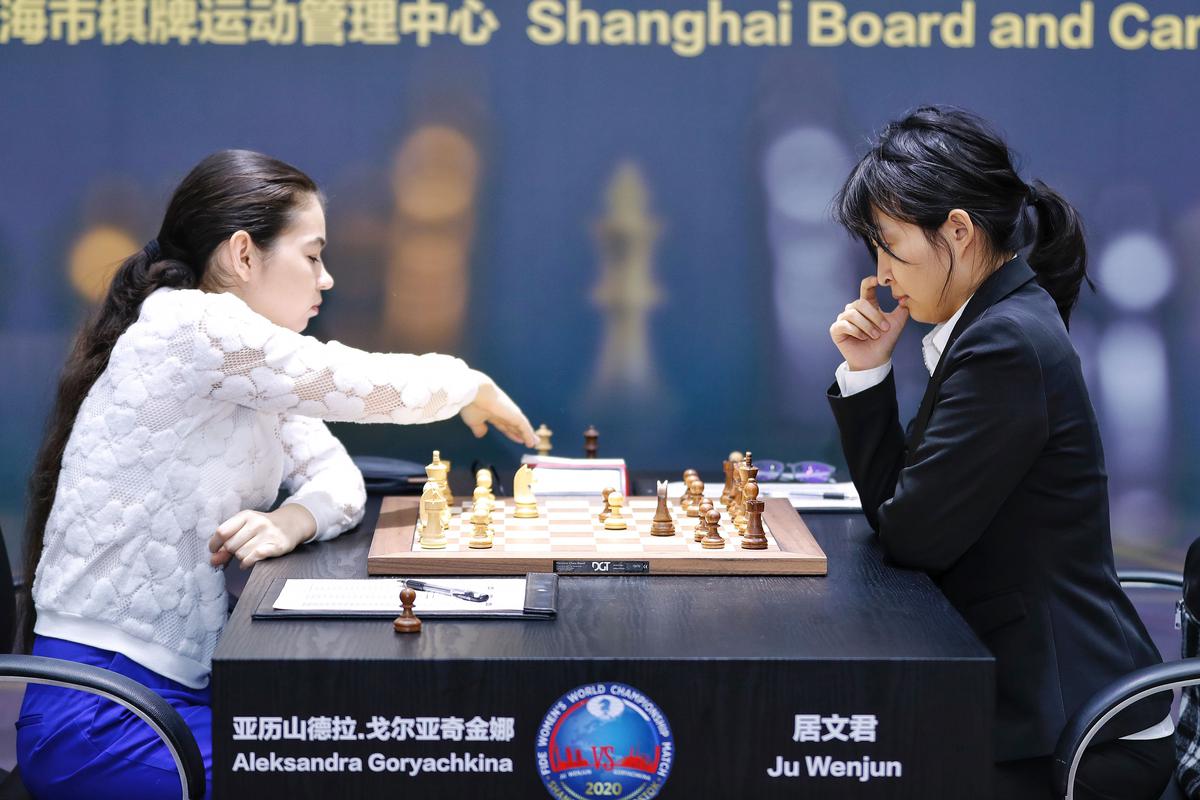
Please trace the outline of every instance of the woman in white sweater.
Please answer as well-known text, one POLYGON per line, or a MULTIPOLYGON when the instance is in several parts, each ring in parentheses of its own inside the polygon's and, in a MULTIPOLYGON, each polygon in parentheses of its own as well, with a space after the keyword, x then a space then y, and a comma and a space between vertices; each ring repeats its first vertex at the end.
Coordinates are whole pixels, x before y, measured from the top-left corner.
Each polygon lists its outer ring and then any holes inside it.
MULTIPOLYGON (((33 653, 100 665, 127 674, 161 693, 191 725, 211 774, 211 715, 208 686, 211 657, 227 615, 223 565, 235 558, 243 567, 290 551, 303 542, 335 537, 361 520, 365 498, 362 477, 324 421, 423 423, 460 415, 478 437, 491 425, 529 447, 537 440, 523 413, 488 377, 450 356, 369 353, 300 335, 334 282, 320 256, 326 240, 322 195, 312 180, 288 164, 248 151, 222 151, 201 161, 175 190, 157 237, 121 265, 99 312, 82 330, 63 373, 48 431, 31 483, 26 575, 33 575, 33 653), (278 509, 268 511, 281 486, 291 494, 278 509)), ((169 755, 142 721, 110 702, 55 687, 29 686, 18 725, 18 759, 25 782, 36 798, 177 797, 178 778, 169 755)))

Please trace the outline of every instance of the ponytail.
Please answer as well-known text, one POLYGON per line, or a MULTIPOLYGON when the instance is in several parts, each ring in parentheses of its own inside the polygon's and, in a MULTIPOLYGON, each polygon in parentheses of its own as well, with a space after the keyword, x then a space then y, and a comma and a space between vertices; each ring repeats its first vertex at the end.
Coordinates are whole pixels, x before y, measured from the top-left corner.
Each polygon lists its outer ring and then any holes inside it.
POLYGON ((1036 273, 1039 284, 1052 296, 1066 325, 1084 280, 1092 284, 1086 273, 1086 251, 1082 220, 1063 197, 1039 181, 1028 186, 1016 173, 1011 152, 999 134, 986 122, 970 112, 945 106, 924 106, 887 125, 847 178, 834 203, 834 217, 875 254, 877 247, 888 250, 877 224, 877 211, 920 227, 931 242, 937 241, 938 231, 953 208, 966 210, 997 257, 1006 257, 1033 244, 1027 260, 1036 273))
POLYGON ((1082 220, 1075 209, 1058 193, 1039 181, 1034 181, 1029 188, 1027 202, 1036 214, 1036 234, 1027 261, 1036 273, 1038 283, 1048 292, 1055 301, 1065 325, 1069 328, 1069 318, 1084 281, 1095 288, 1087 272, 1087 254, 1082 220))
POLYGON ((313 179, 288 164, 251 151, 225 149, 202 160, 177 187, 168 206, 158 236, 123 262, 114 276, 101 305, 77 335, 58 385, 54 405, 29 484, 30 504, 26 522, 23 581, 19 596, 21 611, 21 644, 27 651, 32 646, 35 617, 32 590, 43 545, 45 529, 56 494, 64 453, 77 415, 89 391, 106 368, 117 339, 137 320, 143 301, 158 288, 211 288, 218 283, 209 276, 207 266, 215 249, 239 230, 247 232, 258 247, 268 249, 289 223, 293 212, 309 199, 322 197, 313 179))

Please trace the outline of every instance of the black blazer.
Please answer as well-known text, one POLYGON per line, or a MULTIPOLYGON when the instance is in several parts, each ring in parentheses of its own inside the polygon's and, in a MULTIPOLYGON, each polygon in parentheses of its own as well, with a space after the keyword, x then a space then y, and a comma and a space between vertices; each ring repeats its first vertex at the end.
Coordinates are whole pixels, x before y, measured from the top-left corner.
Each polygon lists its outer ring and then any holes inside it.
MULTIPOLYGON (((953 331, 906 437, 900 426, 893 376, 867 391, 842 398, 835 382, 829 393, 848 465, 867 517, 888 556, 897 564, 926 571, 996 657, 996 760, 1050 755, 1067 718, 1096 690, 1125 673, 1162 660, 1117 580, 1111 544, 1106 473, 1097 423, 1075 351, 1053 300, 1038 284, 1027 262, 1018 256, 987 278, 971 299, 953 331)), ((1171 698, 1159 694, 1134 705, 1108 723, 1096 739, 1109 740, 1150 727, 1167 716, 1171 698)))

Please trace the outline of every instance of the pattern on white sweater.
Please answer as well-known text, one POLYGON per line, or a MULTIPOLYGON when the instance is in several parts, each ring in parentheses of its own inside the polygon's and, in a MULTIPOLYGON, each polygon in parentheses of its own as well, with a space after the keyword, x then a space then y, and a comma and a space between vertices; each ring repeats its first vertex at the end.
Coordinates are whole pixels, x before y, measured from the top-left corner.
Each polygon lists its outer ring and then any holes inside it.
POLYGON ((419 423, 448 418, 474 399, 478 380, 461 360, 447 356, 367 353, 333 342, 325 343, 275 325, 230 294, 163 288, 146 298, 137 321, 116 341, 108 365, 83 402, 68 441, 33 589, 38 615, 37 632, 115 650, 170 678, 191 686, 205 685, 227 605, 223 572, 210 566, 207 543, 219 524, 243 508, 268 509, 282 487, 292 493, 286 502, 303 504, 316 518, 318 539, 332 538, 360 521, 365 499, 362 476, 322 420, 369 422, 419 423))

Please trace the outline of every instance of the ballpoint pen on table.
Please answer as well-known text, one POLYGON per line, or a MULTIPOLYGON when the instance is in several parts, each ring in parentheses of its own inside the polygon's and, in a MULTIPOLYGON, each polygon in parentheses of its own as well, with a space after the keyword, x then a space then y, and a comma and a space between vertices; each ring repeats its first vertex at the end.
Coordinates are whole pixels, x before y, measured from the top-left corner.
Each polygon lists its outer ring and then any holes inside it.
POLYGON ((826 492, 816 491, 807 492, 788 490, 788 497, 809 497, 830 500, 847 500, 845 493, 838 491, 824 491, 826 492))
POLYGON ((794 498, 819 498, 823 500, 846 500, 846 492, 823 492, 816 487, 812 487, 812 491, 806 492, 799 492, 792 488, 787 488, 787 497, 794 498))
POLYGON ((402 582, 411 589, 418 591, 424 591, 452 596, 465 601, 480 603, 485 602, 490 598, 490 594, 480 594, 470 591, 432 584, 423 581, 412 579, 407 579, 402 582))

